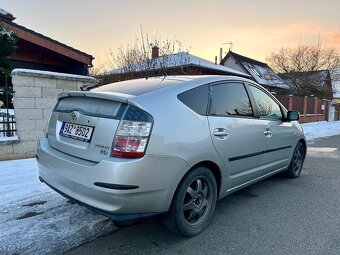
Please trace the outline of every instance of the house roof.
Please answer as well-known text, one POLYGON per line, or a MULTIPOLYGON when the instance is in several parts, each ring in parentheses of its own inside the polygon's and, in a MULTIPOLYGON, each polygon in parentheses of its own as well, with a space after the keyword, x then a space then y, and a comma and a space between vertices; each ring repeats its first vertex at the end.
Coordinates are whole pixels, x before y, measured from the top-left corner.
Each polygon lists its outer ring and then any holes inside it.
POLYGON ((238 63, 240 65, 245 69, 248 74, 252 76, 255 80, 257 82, 262 85, 270 87, 280 88, 285 89, 289 89, 289 86, 265 63, 261 62, 257 60, 246 57, 231 51, 228 52, 228 53, 221 62, 221 65, 225 65, 228 58, 233 57, 238 63))
POLYGON ((7 30, 14 31, 17 37, 24 40, 31 42, 42 47, 53 51, 66 56, 72 59, 76 60, 85 64, 92 65, 93 56, 81 51, 60 42, 44 35, 36 32, 23 26, 17 24, 9 20, 4 19, 0 17, 0 22, 7 30))
POLYGON ((324 98, 331 99, 333 98, 333 92, 331 74, 329 70, 317 70, 319 71, 296 72, 292 72, 279 74, 282 79, 293 88, 297 86, 300 87, 298 90, 306 95, 310 93, 320 98, 324 98))
POLYGON ((297 79, 302 78, 300 79, 309 78, 314 81, 316 81, 312 84, 320 86, 324 86, 325 84, 325 82, 330 81, 331 77, 330 76, 330 72, 327 70, 319 70, 317 71, 297 72, 284 73, 280 73, 279 76, 287 82, 285 83, 290 83, 291 81, 291 77, 293 77, 297 79))
POLYGON ((180 52, 173 54, 160 56, 154 59, 151 59, 146 61, 142 61, 138 63, 120 68, 114 69, 108 72, 104 73, 104 75, 117 74, 132 72, 140 72, 146 70, 150 70, 154 71, 158 70, 182 67, 191 67, 189 66, 197 67, 214 71, 216 71, 220 74, 229 74, 236 75, 244 77, 251 77, 244 73, 239 72, 227 67, 215 64, 209 61, 199 57, 193 55, 186 52, 180 52))
POLYGON ((5 10, 0 8, 0 18, 5 19, 12 21, 16 18, 10 13, 5 10))
POLYGON ((266 63, 258 61, 259 60, 252 59, 245 56, 243 56, 234 52, 230 51, 229 51, 227 55, 226 55, 224 59, 222 59, 221 64, 224 64, 228 56, 228 54, 232 55, 238 62, 243 63, 250 63, 256 65, 267 67, 269 66, 266 63))

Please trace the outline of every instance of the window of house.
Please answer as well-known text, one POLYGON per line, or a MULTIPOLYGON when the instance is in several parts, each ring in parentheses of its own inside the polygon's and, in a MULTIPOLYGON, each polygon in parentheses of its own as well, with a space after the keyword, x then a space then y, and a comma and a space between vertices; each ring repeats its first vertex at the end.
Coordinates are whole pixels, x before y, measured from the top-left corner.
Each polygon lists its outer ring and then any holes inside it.
POLYGON ((211 97, 210 95, 211 102, 210 100, 209 114, 216 116, 230 116, 249 117, 253 116, 253 112, 249 98, 244 86, 242 83, 231 82, 229 83, 224 83, 212 86, 211 97))
POLYGON ((282 119, 282 114, 280 106, 266 93, 260 89, 253 86, 249 86, 251 92, 254 98, 256 106, 257 111, 259 115, 260 119, 274 120, 278 120, 282 119))
POLYGON ((253 65, 249 64, 248 66, 251 71, 259 77, 262 78, 262 75, 258 69, 253 65))

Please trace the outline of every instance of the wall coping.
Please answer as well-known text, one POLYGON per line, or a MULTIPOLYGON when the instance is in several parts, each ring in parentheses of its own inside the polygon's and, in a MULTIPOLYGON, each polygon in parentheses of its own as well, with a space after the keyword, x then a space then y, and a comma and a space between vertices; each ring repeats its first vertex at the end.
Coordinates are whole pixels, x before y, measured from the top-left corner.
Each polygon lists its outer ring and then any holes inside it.
POLYGON ((98 82, 95 78, 87 76, 85 76, 70 74, 54 72, 44 71, 29 69, 21 69, 17 68, 12 71, 12 76, 15 75, 23 75, 31 77, 47 78, 56 79, 66 80, 77 81, 87 82, 96 83, 98 82))

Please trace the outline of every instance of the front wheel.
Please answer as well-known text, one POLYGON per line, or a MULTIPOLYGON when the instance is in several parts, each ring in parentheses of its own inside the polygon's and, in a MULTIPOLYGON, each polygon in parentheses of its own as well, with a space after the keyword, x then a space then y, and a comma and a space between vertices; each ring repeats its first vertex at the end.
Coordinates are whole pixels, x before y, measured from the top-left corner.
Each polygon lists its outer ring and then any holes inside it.
POLYGON ((164 225, 169 229, 174 232, 188 237, 193 236, 203 231, 207 227, 210 222, 214 212, 217 198, 217 187, 215 178, 212 172, 207 167, 200 167, 193 170, 183 178, 176 191, 169 211, 168 218, 164 221, 164 225))
POLYGON ((286 175, 291 178, 296 178, 300 176, 304 161, 305 155, 305 149, 304 145, 300 142, 299 141, 294 151, 294 153, 290 164, 287 170, 286 171, 286 175))

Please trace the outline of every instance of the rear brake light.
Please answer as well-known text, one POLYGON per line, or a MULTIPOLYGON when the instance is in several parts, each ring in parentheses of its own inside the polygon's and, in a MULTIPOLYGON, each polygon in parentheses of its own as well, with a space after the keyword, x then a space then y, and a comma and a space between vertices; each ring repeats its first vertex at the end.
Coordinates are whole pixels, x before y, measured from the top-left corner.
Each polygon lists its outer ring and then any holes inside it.
POLYGON ((150 135, 153 123, 153 119, 151 115, 144 111, 138 108, 131 106, 129 106, 124 116, 119 125, 113 142, 111 156, 116 157, 139 158, 144 156, 150 135))

